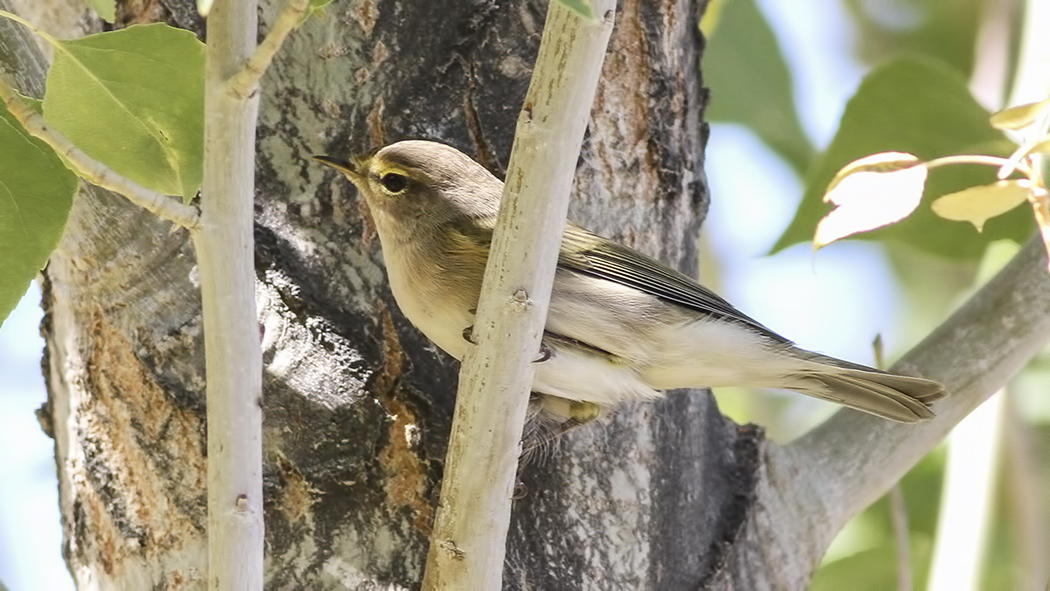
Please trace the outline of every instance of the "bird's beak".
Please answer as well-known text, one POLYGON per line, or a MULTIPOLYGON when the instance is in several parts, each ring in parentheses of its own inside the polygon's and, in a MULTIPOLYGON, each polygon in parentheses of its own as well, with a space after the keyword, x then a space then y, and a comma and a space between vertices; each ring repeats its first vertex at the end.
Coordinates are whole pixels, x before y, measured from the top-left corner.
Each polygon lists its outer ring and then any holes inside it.
POLYGON ((330 157, 323 155, 314 155, 312 158, 316 161, 331 167, 347 175, 352 180, 356 180, 360 179, 364 176, 355 163, 349 160, 330 157))

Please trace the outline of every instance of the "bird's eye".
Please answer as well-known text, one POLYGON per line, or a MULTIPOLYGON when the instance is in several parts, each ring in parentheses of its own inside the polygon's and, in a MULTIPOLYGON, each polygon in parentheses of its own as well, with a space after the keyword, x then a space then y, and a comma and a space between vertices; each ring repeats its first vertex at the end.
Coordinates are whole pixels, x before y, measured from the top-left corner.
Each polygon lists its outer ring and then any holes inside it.
POLYGON ((388 173, 383 175, 380 179, 382 186, 388 191, 393 194, 399 193, 407 187, 408 179, 403 175, 395 173, 388 173))

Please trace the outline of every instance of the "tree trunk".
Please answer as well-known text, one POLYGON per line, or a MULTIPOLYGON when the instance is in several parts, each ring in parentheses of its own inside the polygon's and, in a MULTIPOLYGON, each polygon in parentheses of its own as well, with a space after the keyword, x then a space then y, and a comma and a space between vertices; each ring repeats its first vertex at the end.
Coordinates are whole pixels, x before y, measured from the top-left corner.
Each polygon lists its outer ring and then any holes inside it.
MULTIPOLYGON (((337 0, 293 35, 264 80, 258 137, 256 263, 264 355, 265 471, 268 589, 414 588, 420 582, 450 422, 457 366, 404 320, 387 288, 380 248, 366 210, 349 183, 309 160, 312 153, 350 154, 405 138, 439 139, 457 146, 500 174, 507 162, 516 117, 527 86, 546 3, 525 0, 408 3, 385 0, 337 0)), ((46 272, 45 291, 49 419, 54 426, 67 559, 81 589, 192 589, 204 587, 206 564, 204 369, 199 296, 194 280, 195 258, 185 233, 100 190, 78 198, 63 242, 46 272)), ((522 467, 505 568, 505 587, 513 589, 702 589, 716 576, 752 505, 764 443, 760 431, 727 423, 708 395, 675 393, 656 403, 627 405, 608 418, 562 436, 522 467)), ((702 169, 706 127, 700 120, 706 97, 699 78, 701 1, 623 1, 580 162, 572 218, 692 273, 697 267, 697 237, 708 199, 702 169)), ((162 18, 200 31, 189 0, 122 5, 124 19, 162 18)), ((267 1, 262 20, 268 23, 281 5, 267 1)))

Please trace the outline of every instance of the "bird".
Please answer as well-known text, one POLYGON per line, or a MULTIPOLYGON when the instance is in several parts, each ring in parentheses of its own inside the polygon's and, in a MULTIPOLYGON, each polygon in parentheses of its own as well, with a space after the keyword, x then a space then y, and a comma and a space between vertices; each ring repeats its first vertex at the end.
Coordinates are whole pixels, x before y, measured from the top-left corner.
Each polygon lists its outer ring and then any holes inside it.
MULTIPOLYGON (((586 422, 624 402, 654 400, 675 389, 732 386, 787 389, 898 422, 913 423, 933 418, 931 403, 946 396, 945 388, 936 381, 891 373, 802 349, 732 306, 729 302, 684 274, 629 247, 567 221, 564 231, 532 391, 530 415, 561 423, 586 422)), ((316 154, 313 159, 346 175, 366 202, 378 234, 391 291, 404 316, 441 349, 461 361, 472 344, 470 336, 504 183, 470 156, 442 142, 406 139, 349 159, 316 154)))

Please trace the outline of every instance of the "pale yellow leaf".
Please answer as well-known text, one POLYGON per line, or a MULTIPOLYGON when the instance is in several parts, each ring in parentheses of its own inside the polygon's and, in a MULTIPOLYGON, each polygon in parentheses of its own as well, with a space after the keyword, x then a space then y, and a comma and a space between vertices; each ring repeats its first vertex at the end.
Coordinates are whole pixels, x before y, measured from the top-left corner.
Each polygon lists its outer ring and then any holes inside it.
POLYGON ((825 194, 825 202, 829 201, 828 197, 840 182, 848 176, 862 172, 887 173, 909 168, 923 164, 919 158, 909 153, 899 152, 884 152, 869 155, 851 162, 838 171, 829 184, 825 194))
POLYGON ((1033 123, 1038 116, 1045 110, 1050 108, 1050 98, 1038 102, 1015 106, 1005 109, 994 114, 990 118, 990 122, 993 127, 1000 129, 1020 129, 1033 123))
POLYGON ((932 209, 940 217, 955 221, 966 221, 972 223, 978 231, 982 230, 986 221, 1009 211, 1026 201, 1031 191, 1032 183, 1027 179, 1011 179, 974 187, 945 195, 933 202, 932 209))
MULTIPOLYGON (((1033 190, 1030 196, 1030 203, 1033 209, 1033 213, 1042 238, 1044 243, 1044 247, 1050 256, 1050 196, 1044 186, 1036 186, 1033 190)), ((1048 264, 1048 271, 1050 271, 1050 264, 1048 264)))
POLYGON ((1050 153, 1050 136, 1035 143, 1030 149, 1030 153, 1046 154, 1050 153))
POLYGON ((921 200, 928 172, 926 166, 913 164, 906 167, 898 167, 891 172, 854 172, 844 177, 825 195, 824 200, 838 206, 818 223, 814 240, 815 246, 819 248, 845 237, 891 224, 901 220, 915 210, 921 200))

